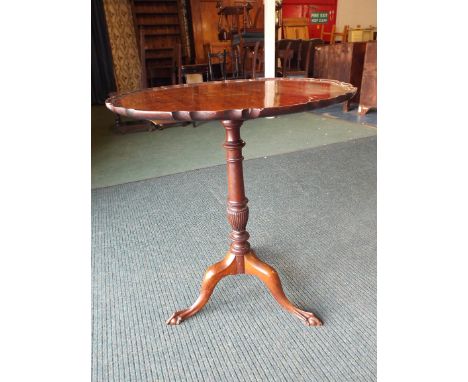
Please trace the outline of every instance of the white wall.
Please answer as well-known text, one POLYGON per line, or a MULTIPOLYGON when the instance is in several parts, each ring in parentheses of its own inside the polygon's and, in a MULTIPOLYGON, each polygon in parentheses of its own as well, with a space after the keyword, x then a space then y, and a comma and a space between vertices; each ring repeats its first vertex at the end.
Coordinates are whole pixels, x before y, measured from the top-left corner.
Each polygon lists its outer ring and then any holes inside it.
POLYGON ((341 32, 345 24, 355 28, 358 24, 362 27, 368 27, 370 24, 377 28, 377 0, 338 0, 337 5, 337 18, 336 22, 337 30, 341 32))

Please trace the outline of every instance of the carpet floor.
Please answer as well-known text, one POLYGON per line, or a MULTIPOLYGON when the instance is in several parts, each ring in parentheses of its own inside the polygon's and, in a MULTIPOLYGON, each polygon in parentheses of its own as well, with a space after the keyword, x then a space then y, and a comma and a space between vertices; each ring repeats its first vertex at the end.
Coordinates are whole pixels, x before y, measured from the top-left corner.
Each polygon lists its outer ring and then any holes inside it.
POLYGON ((216 166, 168 176, 92 190, 92 382, 115 381, 357 381, 376 381, 376 137, 368 137, 286 154, 244 161, 246 194, 249 199, 250 219, 247 227, 251 235, 250 242, 257 255, 277 269, 288 297, 300 307, 314 312, 324 321, 323 328, 306 327, 298 319, 281 309, 261 281, 252 276, 242 275, 224 278, 203 310, 179 326, 167 326, 164 321, 175 311, 187 307, 197 298, 202 275, 207 267, 223 257, 227 249, 229 228, 225 215, 226 187, 225 166, 216 166))
MULTIPOLYGON (((103 106, 92 106, 92 189, 152 178, 222 164, 225 160, 225 152, 221 145, 224 140, 224 130, 218 121, 202 123, 196 128, 190 126, 178 126, 166 128, 162 131, 144 132, 123 135, 111 133, 114 120, 113 114, 103 106)), ((350 122, 335 118, 330 118, 310 113, 298 113, 271 119, 262 118, 246 121, 241 129, 242 138, 248 143, 243 153, 246 159, 257 158, 290 152, 343 141, 376 135, 375 127, 350 122)))
POLYGON ((337 104, 326 107, 314 110, 313 113, 330 118, 338 119, 361 124, 366 125, 377 127, 377 109, 371 109, 367 114, 363 115, 359 115, 357 106, 353 104, 353 108, 346 112, 343 111, 342 104, 337 104))

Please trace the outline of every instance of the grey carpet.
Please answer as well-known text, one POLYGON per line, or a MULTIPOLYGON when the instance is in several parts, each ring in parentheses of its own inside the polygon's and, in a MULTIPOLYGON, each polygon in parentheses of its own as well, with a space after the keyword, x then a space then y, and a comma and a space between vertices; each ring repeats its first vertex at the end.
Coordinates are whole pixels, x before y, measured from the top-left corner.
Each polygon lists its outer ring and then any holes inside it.
POLYGON ((249 240, 258 256, 275 267, 280 274, 286 294, 298 306, 315 312, 326 324, 321 328, 306 327, 296 318, 282 310, 261 282, 253 276, 242 275, 223 279, 218 285, 209 303, 200 313, 176 327, 166 325, 165 321, 175 310, 189 307, 197 297, 201 279, 206 267, 223 257, 228 247, 227 236, 229 229, 225 216, 226 184, 224 165, 137 182, 92 190, 92 320, 92 381, 376 381, 376 137, 370 137, 262 159, 244 161, 247 196, 250 200, 249 240))

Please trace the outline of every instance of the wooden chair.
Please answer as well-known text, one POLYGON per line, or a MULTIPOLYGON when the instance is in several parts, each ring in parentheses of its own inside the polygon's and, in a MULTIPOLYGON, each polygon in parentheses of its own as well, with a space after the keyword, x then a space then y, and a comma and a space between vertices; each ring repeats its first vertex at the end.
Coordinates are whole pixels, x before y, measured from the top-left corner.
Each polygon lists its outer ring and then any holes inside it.
POLYGON ((264 77, 264 42, 262 41, 257 41, 254 48, 252 60, 252 79, 255 79, 260 77, 264 77))
POLYGON ((279 77, 283 77, 285 72, 290 69, 293 52, 291 48, 292 43, 293 39, 284 39, 276 41, 275 45, 275 49, 276 63, 279 64, 276 69, 276 75, 279 77))
POLYGON ((233 56, 232 60, 236 66, 237 76, 231 76, 234 78, 247 78, 251 76, 252 70, 251 72, 252 67, 251 66, 252 60, 254 53, 255 46, 258 41, 263 42, 264 38, 264 34, 263 31, 257 31, 251 32, 252 31, 233 35, 232 41, 232 52, 233 56))
POLYGON ((288 77, 305 78, 309 76, 309 70, 311 58, 311 53, 313 44, 313 40, 301 40, 299 46, 297 54, 299 56, 299 60, 297 60, 297 65, 286 67, 283 73, 283 77, 288 77))
POLYGON ((332 44, 336 43, 336 37, 341 37, 341 42, 347 42, 348 40, 349 25, 345 25, 343 31, 344 32, 336 32, 336 31, 335 27, 333 30, 333 34, 331 36, 330 40, 330 44, 332 44))
POLYGON ((330 36, 329 39, 329 44, 332 44, 331 45, 336 43, 336 37, 341 37, 341 42, 347 42, 348 38, 349 29, 349 25, 345 25, 343 31, 344 32, 337 32, 336 29, 336 25, 332 26, 331 32, 325 32, 324 30, 325 24, 321 25, 320 35, 320 39, 325 40, 325 37, 330 36))
POLYGON ((208 57, 209 54, 215 54, 213 53, 221 54, 226 50, 226 55, 225 68, 226 78, 239 78, 239 58, 236 49, 232 46, 231 42, 212 42, 204 44, 205 57, 208 57))
POLYGON ((314 38, 307 41, 303 41, 301 48, 301 67, 304 71, 308 71, 306 77, 310 77, 310 78, 314 77, 314 69, 315 47, 324 45, 324 41, 318 38, 314 38))
POLYGON ((251 63, 249 73, 247 73, 246 77, 255 79, 256 78, 263 77, 265 74, 265 46, 263 41, 257 41, 251 54, 250 58, 251 63))
POLYGON ((332 37, 335 32, 335 25, 332 26, 331 32, 325 32, 325 24, 323 24, 321 25, 320 34, 320 39, 324 41, 328 41, 331 45, 332 37), (326 38, 329 37, 328 39, 326 38))
POLYGON ((293 70, 297 70, 301 68, 302 52, 303 39, 296 39, 291 41, 291 45, 290 48, 292 51, 292 55, 290 59, 290 69, 293 70))
POLYGON ((223 52, 213 53, 208 53, 209 81, 212 81, 221 79, 226 80, 226 58, 227 54, 225 49, 224 48, 223 52), (217 78, 215 75, 213 68, 213 60, 216 59, 220 69, 221 78, 217 78))

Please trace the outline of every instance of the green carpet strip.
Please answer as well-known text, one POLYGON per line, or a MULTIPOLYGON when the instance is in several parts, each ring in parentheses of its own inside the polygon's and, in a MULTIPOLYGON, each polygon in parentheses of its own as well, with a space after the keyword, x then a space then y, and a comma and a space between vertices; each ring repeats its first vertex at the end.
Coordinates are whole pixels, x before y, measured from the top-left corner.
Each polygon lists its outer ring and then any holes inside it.
POLYGON ((325 322, 321 328, 305 327, 298 319, 283 311, 260 281, 252 276, 240 275, 223 279, 202 311, 179 326, 166 326, 165 321, 175 310, 188 307, 197 298, 202 275, 206 267, 222 258, 228 247, 227 237, 229 229, 225 214, 226 189, 225 166, 217 166, 153 179, 92 190, 92 382, 201 381, 376 381, 376 138, 369 137, 286 154, 245 161, 246 194, 249 199, 251 244, 257 255, 278 269, 286 293, 293 303, 317 314, 325 322))
MULTIPOLYGON (((223 164, 225 159, 225 152, 221 145, 224 140, 224 130, 218 121, 199 123, 198 127, 186 126, 171 127, 162 131, 144 132, 122 135, 112 133, 110 129, 113 124, 113 114, 102 106, 92 108, 92 187, 97 188, 172 174, 223 164)), ((257 158, 296 151, 338 142, 375 135, 376 128, 364 125, 321 116, 310 113, 300 113, 271 119, 262 119, 246 121, 241 129, 242 138, 248 143, 243 153, 246 159, 257 158)))

